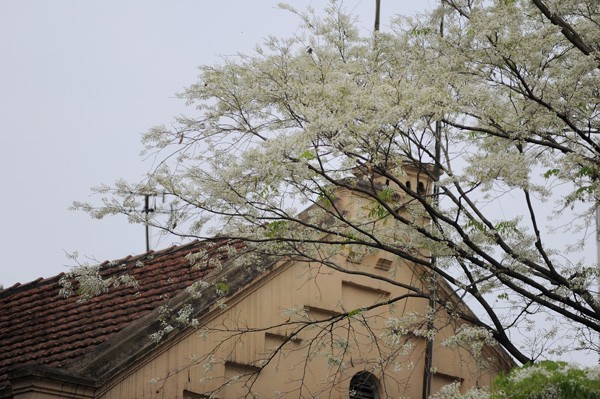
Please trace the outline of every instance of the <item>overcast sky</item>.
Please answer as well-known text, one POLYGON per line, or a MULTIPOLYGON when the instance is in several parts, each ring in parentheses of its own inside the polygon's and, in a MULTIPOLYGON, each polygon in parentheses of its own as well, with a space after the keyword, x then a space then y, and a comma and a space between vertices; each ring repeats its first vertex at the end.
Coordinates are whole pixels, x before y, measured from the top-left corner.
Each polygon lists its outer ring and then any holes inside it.
MULTIPOLYGON (((60 1, 4 0, 0 3, 0 138, 0 175, 2 191, 0 198, 0 247, 2 255, 0 282, 6 288, 18 282, 24 283, 40 277, 50 277, 68 269, 67 253, 78 252, 83 260, 100 261, 117 259, 145 251, 144 228, 118 217, 97 221, 82 213, 69 211, 69 205, 76 200, 90 200, 90 187, 118 179, 139 180, 146 168, 138 154, 141 148, 140 135, 154 125, 170 123, 174 115, 191 112, 173 95, 195 81, 198 65, 216 63, 220 57, 250 51, 268 35, 289 36, 298 30, 298 20, 288 12, 278 9, 276 0, 167 1, 133 0, 60 1)), ((434 5, 434 0, 382 0, 382 31, 393 14, 410 14, 434 5)), ((372 29, 375 0, 345 0, 346 7, 359 16, 365 33, 372 29)), ((316 9, 324 8, 326 1, 293 0, 292 4, 298 8, 311 4, 316 9)), ((170 246, 169 241, 153 242, 154 249, 170 246)))

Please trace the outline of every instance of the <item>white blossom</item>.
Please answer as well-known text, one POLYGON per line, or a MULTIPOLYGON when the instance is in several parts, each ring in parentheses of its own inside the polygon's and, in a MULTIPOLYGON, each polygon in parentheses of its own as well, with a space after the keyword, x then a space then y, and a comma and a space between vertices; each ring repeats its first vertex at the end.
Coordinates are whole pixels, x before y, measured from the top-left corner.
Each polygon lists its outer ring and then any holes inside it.
MULTIPOLYGON (((599 33, 600 5, 596 0, 547 0, 547 12, 531 1, 447 1, 427 15, 391 21, 388 31, 374 35, 362 34, 353 17, 332 1, 323 13, 293 10, 304 25, 302 32, 287 38, 268 37, 254 53, 225 58, 220 64, 200 66, 198 80, 178 95, 190 105, 190 115, 177 117, 171 126, 154 127, 142 138, 145 149, 163 161, 140 182, 117 181, 94 189, 101 198, 98 204, 77 202, 73 206, 97 218, 120 214, 135 223, 147 223, 162 232, 188 238, 233 240, 248 245, 239 257, 232 248, 224 258, 202 252, 188 257, 192 266, 220 269, 235 267, 264 271, 268 260, 290 260, 350 272, 374 250, 409 264, 418 263, 430 273, 445 278, 460 298, 475 306, 485 329, 459 331, 455 343, 472 341, 472 352, 492 342, 482 331, 493 332, 520 362, 532 360, 527 347, 519 346, 537 333, 523 328, 529 312, 546 313, 573 334, 585 328, 583 349, 597 348, 598 312, 597 265, 585 255, 600 193, 599 33), (164 207, 149 221, 141 210, 139 193, 165 193, 164 207), (500 296, 511 306, 495 307, 500 296), (522 340, 511 339, 514 334, 527 336, 522 340)), ((93 268, 79 274, 84 298, 106 290, 122 281, 103 281, 93 268)), ((408 289, 413 296, 428 297, 431 282, 425 277, 408 289)), ((452 318, 470 318, 467 308, 445 303, 452 318)), ((410 333, 434 340, 435 331, 425 325, 411 329, 410 333)), ((403 326, 394 333, 383 336, 396 346, 403 326)), ((215 285, 220 296, 228 293, 225 285, 215 285)), ((400 272, 387 277, 398 284, 400 272)), ((65 282, 62 294, 70 294, 71 287, 65 282)))

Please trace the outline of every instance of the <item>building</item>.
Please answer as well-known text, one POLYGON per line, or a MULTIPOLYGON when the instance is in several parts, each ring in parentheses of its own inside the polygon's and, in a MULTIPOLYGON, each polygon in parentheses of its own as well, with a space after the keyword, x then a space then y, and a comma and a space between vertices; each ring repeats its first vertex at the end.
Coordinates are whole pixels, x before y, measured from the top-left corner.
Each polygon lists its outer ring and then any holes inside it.
MULTIPOLYGON (((488 385, 496 374, 514 365, 508 354, 493 345, 474 345, 480 353, 466 346, 447 346, 441 344, 469 324, 451 316, 452 309, 470 312, 445 282, 440 282, 437 294, 446 306, 436 306, 435 340, 429 342, 428 298, 414 294, 407 286, 427 293, 428 270, 377 251, 368 251, 359 256, 337 255, 337 261, 346 268, 346 273, 326 268, 320 263, 286 259, 258 261, 249 267, 234 267, 233 254, 243 254, 246 247, 240 241, 196 242, 100 265, 99 274, 116 285, 83 302, 79 296, 61 296, 65 274, 0 290, 0 398, 175 398, 192 399, 209 397, 226 398, 252 397, 421 398, 430 374, 432 392, 453 381, 463 388, 488 385), (134 278, 138 285, 117 284, 125 274, 134 278), (432 368, 427 367, 426 356, 430 342, 432 368), (186 289, 194 284, 197 289, 193 296, 186 289)), ((361 208, 361 199, 341 191, 338 205, 351 212, 361 208)))

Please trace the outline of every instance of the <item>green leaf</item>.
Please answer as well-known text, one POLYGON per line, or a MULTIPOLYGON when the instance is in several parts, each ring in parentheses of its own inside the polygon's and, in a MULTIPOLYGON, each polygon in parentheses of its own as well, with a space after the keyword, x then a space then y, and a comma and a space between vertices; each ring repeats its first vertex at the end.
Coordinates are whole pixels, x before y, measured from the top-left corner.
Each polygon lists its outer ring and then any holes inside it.
POLYGON ((214 284, 215 290, 216 290, 218 294, 223 296, 228 294, 230 290, 230 288, 228 284, 224 282, 217 282, 214 284))
POLYGON ((316 159, 316 155, 311 151, 307 150, 307 151, 302 152, 299 157, 299 159, 303 159, 309 161, 316 159))
POLYGON ((378 195, 379 199, 380 199, 385 202, 391 201, 394 197, 395 192, 392 188, 388 187, 385 188, 379 191, 378 195))
POLYGON ((559 174, 560 170, 555 168, 556 169, 551 169, 545 172, 543 176, 547 179, 551 177, 552 176, 556 176, 559 174))
POLYGON ((592 191, 592 187, 590 186, 585 186, 578 188, 576 191, 576 193, 578 196, 583 194, 586 193, 591 193, 592 191))
POLYGON ((502 293, 497 296, 498 299, 503 300, 507 300, 509 299, 509 295, 506 293, 502 293))
POLYGON ((577 172, 576 176, 579 177, 590 177, 594 175, 594 170, 592 167, 588 166, 584 166, 577 172))
POLYGON ((515 221, 501 221, 503 222, 498 222, 495 227, 495 230, 499 233, 505 236, 514 236, 522 238, 523 236, 522 232, 517 228, 517 222, 515 221))
POLYGON ((479 231, 484 232, 488 231, 487 230, 487 229, 483 223, 479 221, 473 220, 468 220, 466 224, 466 228, 471 232, 479 231))
POLYGON ((600 399, 600 380, 592 379, 586 371, 569 365, 563 362, 542 361, 533 365, 527 365, 513 369, 509 374, 502 374, 497 377, 492 386, 492 398, 496 399, 505 398, 517 399, 548 398, 566 399, 577 398, 600 399))
POLYGON ((333 200, 334 202, 336 198, 334 193, 324 189, 322 194, 318 196, 317 201, 319 203, 323 203, 325 208, 330 208, 333 204, 333 200))
POLYGON ((347 240, 349 242, 355 242, 359 240, 357 236, 354 234, 350 232, 346 233, 345 232, 344 236, 347 240))
POLYGON ((284 232, 288 229, 288 221, 282 220, 278 221, 276 221, 272 222, 267 225, 267 229, 266 236, 273 239, 282 237, 284 232))
POLYGON ((369 215, 367 215, 371 218, 375 217, 378 218, 383 218, 388 215, 388 213, 387 209, 377 202, 374 202, 371 207, 369 211, 369 215))
POLYGON ((433 31, 431 28, 427 27, 415 27, 411 30, 410 34, 415 37, 420 36, 424 36, 429 34, 433 32, 433 31))

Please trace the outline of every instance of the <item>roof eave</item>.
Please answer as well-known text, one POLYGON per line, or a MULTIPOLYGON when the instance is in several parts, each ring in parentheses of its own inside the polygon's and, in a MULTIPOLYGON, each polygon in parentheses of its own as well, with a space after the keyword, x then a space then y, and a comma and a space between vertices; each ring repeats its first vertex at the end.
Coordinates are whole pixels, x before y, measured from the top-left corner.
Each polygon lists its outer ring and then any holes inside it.
POLYGON ((47 395, 47 397, 60 396, 68 393, 71 398, 93 398, 96 390, 96 386, 95 381, 91 380, 69 370, 62 369, 38 365, 28 365, 9 370, 8 377, 9 384, 0 389, 0 398, 11 398, 22 393, 28 393, 37 392, 41 394, 47 395))

